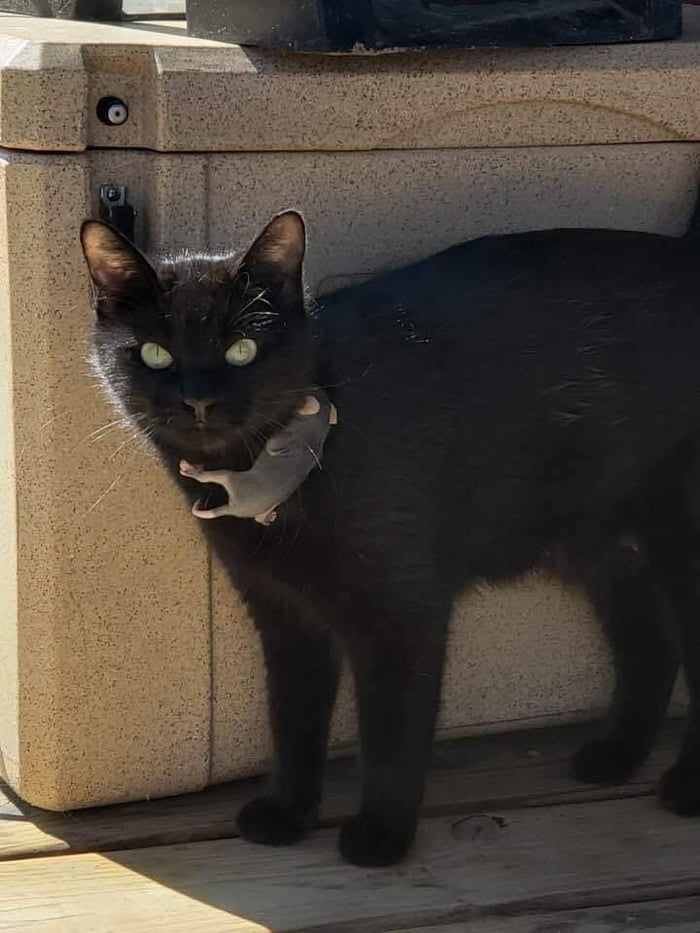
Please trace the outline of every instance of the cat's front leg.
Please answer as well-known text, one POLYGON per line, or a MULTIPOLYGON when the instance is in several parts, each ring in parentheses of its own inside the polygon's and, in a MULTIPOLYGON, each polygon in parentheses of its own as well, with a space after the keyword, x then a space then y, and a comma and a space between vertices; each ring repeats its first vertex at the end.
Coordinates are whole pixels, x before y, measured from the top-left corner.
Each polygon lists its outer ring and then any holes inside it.
POLYGON ((355 602, 356 618, 346 642, 356 682, 362 773, 361 811, 341 827, 340 848, 342 856, 350 863, 367 866, 383 866, 398 862, 406 855, 414 839, 439 702, 446 633, 450 609, 449 602, 421 595, 402 599, 399 591, 393 603, 364 604, 359 600, 355 602))
POLYGON ((274 751, 274 763, 266 793, 245 805, 238 816, 237 825, 242 837, 253 842, 271 845, 286 845, 303 838, 316 821, 321 794, 328 733, 339 675, 339 661, 332 638, 297 606, 257 591, 248 591, 246 598, 262 642, 267 674, 268 706, 274 751))

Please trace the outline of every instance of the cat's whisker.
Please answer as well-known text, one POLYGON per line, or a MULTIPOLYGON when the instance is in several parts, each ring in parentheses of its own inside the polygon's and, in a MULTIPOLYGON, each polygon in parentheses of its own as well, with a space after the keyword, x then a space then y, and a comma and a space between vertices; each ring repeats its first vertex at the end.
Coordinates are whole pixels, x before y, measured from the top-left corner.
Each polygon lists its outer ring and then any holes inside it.
POLYGON ((123 418, 119 418, 105 425, 103 425, 93 431, 84 437, 80 443, 84 443, 86 441, 94 442, 116 427, 124 425, 126 420, 123 418))
MULTIPOLYGON (((70 409, 65 409, 58 412, 53 413, 45 422, 40 425, 41 430, 45 430, 51 425, 60 420, 70 415, 70 409)), ((48 414, 51 409, 49 409, 43 414, 48 414)))
POLYGON ((259 417, 263 420, 266 425, 274 427, 281 430, 287 426, 286 424, 271 416, 267 415, 260 415, 259 417))
POLYGON ((122 450, 135 440, 141 438, 141 430, 139 429, 125 439, 109 457, 108 460, 111 461, 115 459, 122 450))
POLYGON ((250 430, 252 435, 259 444, 263 448, 267 442, 268 439, 261 430, 253 426, 250 430))
POLYGON ((276 319, 280 317, 279 313, 275 311, 256 311, 251 314, 246 315, 246 321, 250 323, 264 323, 268 321, 276 319))
POLYGON ((244 271, 239 274, 241 281, 245 279, 245 283, 243 286, 243 295, 245 296, 247 293, 251 283, 251 279, 250 274, 246 271, 244 271))
POLYGON ((316 453, 308 444, 304 444, 304 447, 309 451, 317 466, 322 471, 323 467, 319 458, 316 453))
POLYGON ((358 382, 362 379, 372 370, 374 363, 370 362, 359 376, 355 377, 351 377, 335 383, 319 384, 318 388, 324 389, 329 389, 341 387, 345 385, 354 384, 358 382))
POLYGON ((157 459, 153 445, 152 440, 155 435, 155 429, 156 419, 152 419, 150 424, 145 428, 141 430, 141 439, 143 448, 145 452, 150 459, 157 459))
POLYGON ((370 449, 375 450, 375 443, 373 439, 359 428, 354 422, 346 420, 343 421, 343 426, 350 428, 365 441, 370 449))
MULTIPOLYGON (((41 423, 40 430, 46 430, 52 425, 59 421, 62 416, 56 415, 51 418, 42 424, 41 423)), ((64 415, 68 413, 64 413, 64 415)))
POLYGON ((113 425, 106 429, 98 435, 90 439, 90 443, 93 444, 108 437, 111 434, 117 431, 123 427, 123 425, 113 425))
POLYGON ((241 440, 245 448, 250 459, 251 464, 255 461, 255 456, 245 436, 246 435, 241 435, 241 440))
POLYGON ((238 312, 238 316, 242 316, 246 311, 250 307, 259 302, 263 303, 267 305, 271 308, 273 307, 271 303, 264 297, 268 290, 263 290, 247 302, 238 312))
POLYGON ((125 428, 132 427, 135 423, 141 421, 148 416, 145 414, 135 414, 116 420, 95 430, 79 443, 83 443, 88 439, 92 444, 103 439, 109 434, 121 427, 125 428))
POLYGON ((98 498, 83 514, 80 518, 81 521, 89 514, 99 506, 99 505, 111 491, 115 488, 119 481, 124 476, 124 471, 121 472, 110 484, 98 498))

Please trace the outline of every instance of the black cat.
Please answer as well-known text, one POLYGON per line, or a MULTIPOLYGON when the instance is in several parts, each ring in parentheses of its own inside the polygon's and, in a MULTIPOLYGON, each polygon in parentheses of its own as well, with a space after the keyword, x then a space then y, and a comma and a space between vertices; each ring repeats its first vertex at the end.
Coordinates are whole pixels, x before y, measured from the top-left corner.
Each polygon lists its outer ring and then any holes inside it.
MULTIPOLYGON (((95 361, 107 390, 157 447, 164 464, 192 502, 203 488, 177 475, 180 457, 213 468, 247 469, 267 438, 285 423, 313 385, 326 386, 341 416, 330 436, 322 469, 314 472, 269 528, 231 517, 206 522, 204 530, 248 603, 264 646, 276 760, 268 794, 244 806, 237 825, 246 840, 280 845, 300 839, 316 820, 329 723, 342 651, 348 655, 356 681, 362 766, 361 811, 341 828, 340 849, 347 861, 382 866, 404 857, 413 839, 438 705, 447 624, 454 597, 475 580, 502 581, 542 564, 585 590, 607 629, 616 661, 617 681, 607 736, 577 753, 574 771, 585 782, 627 779, 647 755, 664 713, 682 653, 691 697, 690 723, 679 761, 663 778, 660 794, 667 806, 686 815, 700 812, 700 372, 699 240, 600 230, 560 230, 478 239, 326 298, 306 312, 302 286, 305 228, 297 213, 276 216, 242 259, 186 256, 153 266, 121 236, 98 221, 84 224, 82 242, 96 291, 95 361)), ((212 506, 222 490, 210 486, 212 506)))

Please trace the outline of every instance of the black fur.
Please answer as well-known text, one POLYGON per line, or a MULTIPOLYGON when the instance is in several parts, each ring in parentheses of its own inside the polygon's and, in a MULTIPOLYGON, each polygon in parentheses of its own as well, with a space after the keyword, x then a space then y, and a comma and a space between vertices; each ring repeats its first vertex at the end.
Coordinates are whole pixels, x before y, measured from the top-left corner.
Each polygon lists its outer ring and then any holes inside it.
POLYGON ((268 795, 244 807, 238 825, 246 839, 276 845, 301 838, 316 819, 328 728, 342 651, 349 657, 357 687, 362 766, 362 808, 341 830, 340 851, 352 863, 381 866, 401 859, 413 840, 438 705, 447 622, 455 595, 478 580, 504 581, 542 564, 587 592, 608 633, 616 661, 617 681, 607 736, 577 754, 574 769, 583 781, 615 781, 628 777, 646 757, 663 716, 682 654, 693 707, 680 759, 661 784, 664 803, 680 813, 700 813, 700 396, 700 315, 695 241, 628 232, 561 230, 479 239, 323 299, 306 320, 302 306, 299 237, 288 214, 272 224, 243 260, 188 258, 161 266, 158 275, 126 244, 105 229, 129 272, 110 278, 100 272, 94 223, 85 228, 86 251, 99 291, 95 357, 104 382, 150 435, 162 459, 191 501, 202 489, 176 476, 179 457, 240 470, 313 384, 324 385, 339 409, 340 425, 331 432, 322 471, 315 471, 270 528, 231 518, 204 523, 204 529, 248 602, 264 645, 276 759, 268 795), (221 355, 234 333, 255 333, 262 343, 258 360, 245 370, 226 368, 221 355), (177 360, 172 372, 148 372, 136 352, 144 340, 163 342, 177 360), (208 428, 199 432, 181 399, 194 395, 217 398, 208 428), (243 310, 251 295, 264 290, 264 299, 243 310))

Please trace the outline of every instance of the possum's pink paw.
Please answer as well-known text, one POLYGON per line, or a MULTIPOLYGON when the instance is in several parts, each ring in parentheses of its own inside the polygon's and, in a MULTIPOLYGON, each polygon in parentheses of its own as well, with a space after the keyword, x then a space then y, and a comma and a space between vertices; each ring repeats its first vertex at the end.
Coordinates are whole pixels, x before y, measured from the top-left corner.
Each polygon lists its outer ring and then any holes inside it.
POLYGON ((272 509, 267 512, 254 516, 254 520, 258 523, 266 526, 272 524, 277 518, 277 513, 275 509, 272 509))
POLYGON ((198 473, 200 473, 202 469, 201 465, 197 465, 191 464, 187 461, 181 460, 179 464, 179 470, 181 474, 185 476, 193 476, 198 473))

